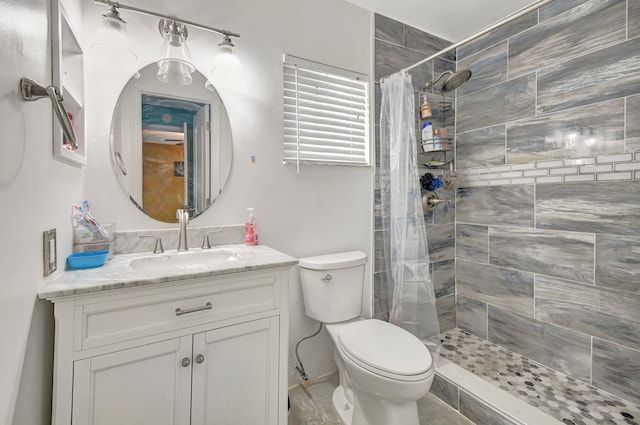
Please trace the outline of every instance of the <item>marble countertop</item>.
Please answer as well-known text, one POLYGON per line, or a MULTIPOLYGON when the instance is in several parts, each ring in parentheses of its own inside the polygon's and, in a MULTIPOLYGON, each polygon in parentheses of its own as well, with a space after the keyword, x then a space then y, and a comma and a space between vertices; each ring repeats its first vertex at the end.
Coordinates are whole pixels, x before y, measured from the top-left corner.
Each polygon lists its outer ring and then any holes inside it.
POLYGON ((208 277, 280 267, 297 265, 298 260, 290 256, 263 245, 249 246, 239 244, 215 246, 208 250, 197 248, 184 252, 168 250, 161 254, 143 253, 114 255, 103 267, 78 270, 68 270, 41 288, 38 292, 39 299, 51 299, 110 290, 150 285, 188 279, 208 277), (151 267, 140 269, 131 266, 131 262, 140 259, 147 259, 160 256, 185 257, 194 255, 194 262, 186 265, 184 261, 176 265, 151 267), (235 255, 233 261, 207 263, 206 254, 215 254, 220 252, 231 252, 235 255))

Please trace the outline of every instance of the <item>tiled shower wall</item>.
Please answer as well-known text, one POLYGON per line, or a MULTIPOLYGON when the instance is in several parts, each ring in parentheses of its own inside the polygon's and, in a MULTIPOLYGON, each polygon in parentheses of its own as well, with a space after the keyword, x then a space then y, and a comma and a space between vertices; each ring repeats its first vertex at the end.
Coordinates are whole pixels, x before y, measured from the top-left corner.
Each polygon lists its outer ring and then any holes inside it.
MULTIPOLYGON (((425 215, 430 253, 431 266, 437 301, 437 307, 441 330, 447 330, 456 327, 455 283, 455 193, 451 190, 439 190, 440 197, 452 201, 434 213, 425 215)), ((376 97, 376 136, 379 135, 378 127, 381 95, 379 81, 383 77, 415 63, 451 44, 447 41, 380 15, 375 16, 375 63, 376 97)), ((384 232, 388 232, 389 224, 384 216, 379 187, 379 137, 376 137, 376 175, 375 211, 374 308, 375 316, 386 320, 389 314, 392 295, 392 287, 386 266, 383 242, 384 232)), ((455 69, 455 56, 454 53, 427 63, 411 71, 414 90, 418 91, 420 87, 445 70, 455 69)), ((425 174, 426 169, 420 172, 425 174)))
POLYGON ((475 334, 636 403, 640 402, 640 154, 640 79, 640 0, 559 0, 458 49, 458 69, 469 68, 474 73, 471 81, 457 91, 456 165, 466 182, 456 195, 456 281, 458 326, 475 334))

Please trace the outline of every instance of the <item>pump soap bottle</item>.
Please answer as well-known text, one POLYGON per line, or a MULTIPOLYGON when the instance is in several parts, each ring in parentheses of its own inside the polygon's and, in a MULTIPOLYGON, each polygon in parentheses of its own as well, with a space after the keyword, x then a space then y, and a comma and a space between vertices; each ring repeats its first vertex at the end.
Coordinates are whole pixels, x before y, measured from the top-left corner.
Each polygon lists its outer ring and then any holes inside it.
POLYGON ((245 224, 245 245, 258 245, 258 234, 257 223, 255 219, 254 212, 254 208, 247 208, 248 213, 249 215, 247 220, 245 224))

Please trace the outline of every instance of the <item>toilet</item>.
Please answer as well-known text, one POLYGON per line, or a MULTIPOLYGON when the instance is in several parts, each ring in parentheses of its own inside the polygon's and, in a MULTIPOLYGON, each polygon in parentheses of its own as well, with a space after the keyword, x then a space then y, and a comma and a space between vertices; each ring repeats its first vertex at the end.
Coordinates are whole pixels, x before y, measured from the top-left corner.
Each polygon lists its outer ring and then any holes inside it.
POLYGON ((338 366, 340 383, 334 392, 332 401, 336 411, 345 425, 419 425, 417 401, 429 391, 434 375, 432 359, 428 350, 420 340, 406 330, 392 324, 376 319, 365 319, 360 316, 365 267, 367 259, 365 252, 354 251, 298 259, 306 315, 325 324, 334 345, 334 357, 338 366))

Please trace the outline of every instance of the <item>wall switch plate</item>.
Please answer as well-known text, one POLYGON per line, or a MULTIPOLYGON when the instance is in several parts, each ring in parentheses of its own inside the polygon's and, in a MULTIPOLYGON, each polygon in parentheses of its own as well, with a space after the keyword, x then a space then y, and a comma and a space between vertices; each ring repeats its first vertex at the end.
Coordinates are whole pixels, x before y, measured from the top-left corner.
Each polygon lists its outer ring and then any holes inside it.
POLYGON ((51 229, 43 232, 43 254, 44 276, 48 276, 57 270, 57 258, 56 235, 56 229, 51 229))

